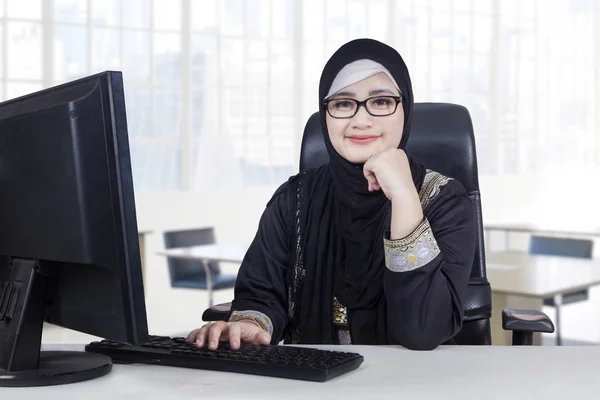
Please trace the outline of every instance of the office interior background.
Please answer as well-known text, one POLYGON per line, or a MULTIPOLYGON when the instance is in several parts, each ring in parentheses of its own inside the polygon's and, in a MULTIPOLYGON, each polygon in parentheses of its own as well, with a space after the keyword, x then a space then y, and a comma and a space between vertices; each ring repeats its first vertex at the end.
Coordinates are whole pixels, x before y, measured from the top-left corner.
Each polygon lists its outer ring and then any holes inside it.
MULTIPOLYGON (((201 325, 201 315, 208 302, 205 290, 171 288, 166 258, 157 253, 164 248, 163 231, 213 226, 218 243, 252 240, 263 209, 277 186, 297 172, 302 132, 308 117, 317 110, 318 78, 327 59, 342 44, 357 37, 373 37, 398 49, 410 69, 416 102, 450 102, 465 105, 472 115, 477 147, 484 223, 529 223, 577 231, 600 228, 597 176, 600 168, 600 127, 597 117, 600 106, 600 3, 592 0, 0 0, 0 96, 2 101, 105 70, 123 71, 139 231, 149 231, 145 248, 146 301, 150 331, 159 334, 183 333, 201 325)), ((565 306, 561 321, 563 337, 589 343, 600 343, 600 291, 591 288, 589 301, 565 306)), ((88 340, 86 336, 49 327, 45 334, 53 340, 88 340)), ((528 234, 510 234, 511 249, 526 252, 528 234)), ((215 293, 215 302, 229 301, 234 293, 229 288, 215 293)), ((502 246, 503 238, 492 233, 487 238, 487 247, 502 246)), ((239 265, 229 263, 221 267, 235 274, 239 265)))

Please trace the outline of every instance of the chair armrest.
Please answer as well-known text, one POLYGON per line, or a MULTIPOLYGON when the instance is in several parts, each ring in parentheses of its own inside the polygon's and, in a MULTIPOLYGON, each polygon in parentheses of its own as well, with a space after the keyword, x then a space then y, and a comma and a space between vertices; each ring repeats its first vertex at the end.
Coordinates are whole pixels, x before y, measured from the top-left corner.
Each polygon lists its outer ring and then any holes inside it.
POLYGON ((231 301, 227 303, 223 303, 215 305, 207 309, 203 312, 202 319, 204 321, 224 321, 229 317, 231 305, 231 301))
POLYGON ((554 325, 550 318, 543 312, 535 310, 525 310, 505 308, 502 314, 502 328, 505 330, 513 331, 513 336, 512 345, 533 345, 533 332, 553 333, 555 329, 554 325))

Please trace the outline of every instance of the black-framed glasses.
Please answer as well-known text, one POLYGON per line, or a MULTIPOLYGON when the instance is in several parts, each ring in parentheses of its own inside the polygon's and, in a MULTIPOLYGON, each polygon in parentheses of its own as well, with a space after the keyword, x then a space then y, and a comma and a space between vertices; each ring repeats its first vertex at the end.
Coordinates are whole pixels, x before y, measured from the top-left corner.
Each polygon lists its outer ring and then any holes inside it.
POLYGON ((386 116, 394 114, 396 111, 399 103, 403 102, 403 95, 398 96, 377 96, 368 98, 362 101, 349 98, 339 98, 326 100, 323 104, 331 117, 341 119, 354 117, 357 113, 360 107, 364 105, 367 112, 373 116, 386 116))

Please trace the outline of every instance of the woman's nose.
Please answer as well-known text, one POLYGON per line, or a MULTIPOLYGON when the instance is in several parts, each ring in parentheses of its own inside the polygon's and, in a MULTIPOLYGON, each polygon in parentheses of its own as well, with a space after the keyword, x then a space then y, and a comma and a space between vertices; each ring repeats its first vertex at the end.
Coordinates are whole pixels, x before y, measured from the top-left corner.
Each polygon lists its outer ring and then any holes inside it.
POLYGON ((353 118, 353 125, 358 129, 364 129, 369 128, 373 126, 373 117, 368 113, 364 104, 359 107, 357 112, 353 118))

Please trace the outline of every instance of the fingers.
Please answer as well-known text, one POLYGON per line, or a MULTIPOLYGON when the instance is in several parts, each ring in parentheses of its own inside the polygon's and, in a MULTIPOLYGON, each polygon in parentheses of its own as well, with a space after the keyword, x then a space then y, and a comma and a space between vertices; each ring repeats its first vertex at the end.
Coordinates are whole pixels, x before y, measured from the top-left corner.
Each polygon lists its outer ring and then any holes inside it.
POLYGON ((368 185, 368 189, 369 191, 373 191, 380 190, 381 188, 379 184, 377 183, 372 184, 372 183, 369 182, 368 185))
MULTIPOLYGON (((248 321, 240 321, 235 324, 238 325, 240 329, 240 341, 245 343, 258 344, 263 344, 267 345, 271 343, 271 335, 260 327, 257 323, 248 321)), ((232 334, 230 331, 230 340, 233 350, 233 343, 232 334)))
POLYGON ((230 347, 233 351, 239 349, 240 345, 241 337, 241 332, 242 328, 240 324, 233 322, 229 327, 229 331, 228 335, 229 337, 230 347))
POLYGON ((191 332, 190 333, 185 340, 186 343, 190 343, 190 344, 196 341, 196 339, 201 329, 202 328, 197 328, 199 329, 196 329, 191 332))
POLYGON ((207 336, 207 334, 211 327, 211 324, 207 324, 202 327, 197 334, 195 344, 199 347, 203 347, 207 336))
POLYGON ((371 169, 371 167, 368 162, 364 165, 363 169, 363 173, 368 182, 370 186, 377 184, 377 179, 375 174, 371 169))
POLYGON ((262 331, 263 332, 259 333, 255 342, 257 344, 265 345, 269 345, 271 342, 271 336, 268 332, 262 331))
POLYGON ((209 350, 216 350, 218 346, 222 333, 226 334, 227 332, 228 324, 220 320, 219 322, 212 324, 208 332, 208 346, 209 350))
POLYGON ((368 191, 372 191, 381 189, 380 185, 379 185, 375 171, 375 168, 377 164, 377 160, 375 157, 376 155, 374 154, 366 161, 363 167, 363 173, 368 182, 368 191))
POLYGON ((271 344, 271 335, 256 324, 242 321, 229 323, 224 321, 219 321, 211 324, 207 324, 200 328, 192 331, 185 340, 187 343, 194 344, 198 347, 203 347, 208 341, 208 350, 217 350, 220 340, 229 340, 231 349, 236 350, 240 348, 242 341, 249 343, 267 345, 271 344))
POLYGON ((222 335, 226 337, 228 329, 228 324, 223 321, 219 321, 212 324, 207 324, 200 328, 192 331, 185 340, 185 342, 190 344, 194 344, 198 347, 203 347, 206 341, 210 342, 209 343, 209 348, 215 349, 218 347, 218 343, 222 335), (211 345, 215 347, 213 348, 211 346, 211 345))
POLYGON ((188 336, 185 340, 185 342, 190 344, 194 343, 200 347, 203 346, 204 342, 204 338, 206 337, 206 333, 210 326, 210 324, 207 324, 202 327, 194 330, 188 335, 188 336))
POLYGON ((364 175, 368 182, 368 190, 371 191, 378 190, 381 188, 378 182, 377 178, 375 174, 371 169, 370 171, 370 167, 365 164, 363 171, 364 175))
POLYGON ((211 328, 212 324, 208 324, 201 328, 201 329, 196 339, 196 346, 201 347, 203 347, 205 343, 206 339, 211 328))

